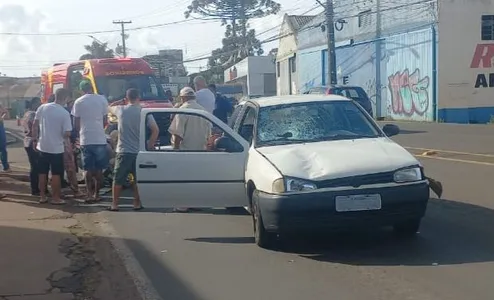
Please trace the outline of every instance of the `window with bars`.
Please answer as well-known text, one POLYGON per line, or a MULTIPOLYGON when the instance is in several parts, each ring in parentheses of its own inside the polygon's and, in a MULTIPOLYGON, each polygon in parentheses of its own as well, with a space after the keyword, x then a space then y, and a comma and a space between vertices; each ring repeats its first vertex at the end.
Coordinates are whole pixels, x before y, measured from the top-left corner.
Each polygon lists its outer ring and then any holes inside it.
POLYGON ((481 26, 481 39, 485 41, 490 41, 494 40, 494 15, 483 15, 481 21, 482 25, 481 26))
POLYGON ((363 27, 371 25, 372 21, 371 14, 371 9, 360 12, 358 15, 358 27, 363 27))

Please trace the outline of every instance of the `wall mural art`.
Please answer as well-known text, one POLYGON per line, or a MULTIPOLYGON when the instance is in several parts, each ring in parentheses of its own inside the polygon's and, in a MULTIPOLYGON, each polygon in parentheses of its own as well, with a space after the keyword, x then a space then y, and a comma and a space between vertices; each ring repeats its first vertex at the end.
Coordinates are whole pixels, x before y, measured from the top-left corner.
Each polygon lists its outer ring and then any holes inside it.
POLYGON ((409 117, 416 115, 423 116, 428 111, 430 104, 429 94, 430 82, 429 76, 421 77, 419 68, 416 68, 413 73, 410 73, 408 69, 396 73, 388 77, 388 86, 391 97, 391 108, 394 115, 401 115, 409 117))

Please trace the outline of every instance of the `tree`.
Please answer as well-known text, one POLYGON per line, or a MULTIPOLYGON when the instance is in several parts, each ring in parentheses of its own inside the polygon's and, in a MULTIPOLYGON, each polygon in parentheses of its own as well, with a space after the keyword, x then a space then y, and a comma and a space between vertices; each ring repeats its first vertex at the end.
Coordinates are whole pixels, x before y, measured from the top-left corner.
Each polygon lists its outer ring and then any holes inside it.
POLYGON ((186 18, 197 15, 205 19, 221 19, 222 25, 226 25, 225 36, 222 43, 222 48, 215 49, 212 53, 212 57, 209 61, 210 68, 227 68, 248 56, 253 55, 262 55, 263 53, 260 41, 255 36, 255 30, 249 28, 249 19, 259 18, 278 13, 281 7, 280 4, 271 0, 193 0, 184 13, 186 18))
POLYGON ((275 56, 276 57, 278 52, 278 48, 274 48, 270 50, 268 54, 269 55, 275 56))
POLYGON ((85 54, 80 57, 80 59, 89 59, 94 58, 98 59, 107 58, 113 58, 114 56, 114 50, 113 50, 108 47, 108 43, 100 43, 96 41, 93 41, 92 44, 83 46, 88 53, 85 54), (87 57, 89 58, 84 58, 87 57))

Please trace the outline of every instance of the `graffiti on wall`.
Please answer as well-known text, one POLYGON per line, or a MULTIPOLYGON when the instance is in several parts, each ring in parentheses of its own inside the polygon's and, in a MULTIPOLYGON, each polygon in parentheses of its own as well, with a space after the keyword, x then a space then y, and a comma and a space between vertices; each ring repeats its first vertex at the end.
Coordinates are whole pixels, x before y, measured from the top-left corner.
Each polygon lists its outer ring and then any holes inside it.
POLYGON ((408 69, 403 70, 402 72, 398 72, 388 77, 388 86, 391 96, 391 109, 394 114, 407 116, 418 115, 423 116, 428 110, 430 103, 429 95, 430 79, 428 76, 420 77, 420 70, 417 68, 411 75, 408 69))

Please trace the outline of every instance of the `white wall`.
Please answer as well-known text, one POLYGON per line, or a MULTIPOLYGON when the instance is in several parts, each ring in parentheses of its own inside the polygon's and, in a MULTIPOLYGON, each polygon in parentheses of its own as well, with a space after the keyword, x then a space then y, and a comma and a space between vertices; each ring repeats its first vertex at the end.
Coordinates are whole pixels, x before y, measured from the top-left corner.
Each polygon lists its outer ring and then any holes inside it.
POLYGON ((265 83, 263 74, 276 74, 276 69, 274 59, 274 57, 270 56, 253 56, 247 58, 248 62, 248 91, 249 95, 263 96, 265 88, 264 85, 265 83))
MULTIPOLYGON (((435 1, 419 0, 381 0, 381 30, 383 36, 401 32, 407 30, 414 30, 434 21, 437 13, 436 8, 435 1)), ((342 29, 338 30, 340 25, 335 25, 335 38, 336 42, 343 42, 353 39, 355 42, 372 40, 376 37, 377 13, 376 1, 358 1, 356 4, 354 0, 344 0, 335 2, 335 21, 342 20, 345 22, 342 29), (359 26, 359 13, 371 10, 361 18, 365 22, 359 26)), ((298 50, 326 45, 326 33, 321 30, 319 26, 325 23, 325 17, 323 12, 300 30, 298 34, 298 50)))
POLYGON ((489 44, 494 46, 494 41, 481 41, 481 15, 486 14, 494 15, 494 2, 487 0, 442 0, 439 6, 439 53, 438 58, 439 86, 439 109, 455 108, 494 107, 494 87, 482 87, 476 88, 475 85, 478 74, 485 74, 488 82, 488 73, 494 73, 494 70, 491 65, 476 67, 471 65, 476 48, 478 44, 489 44))

